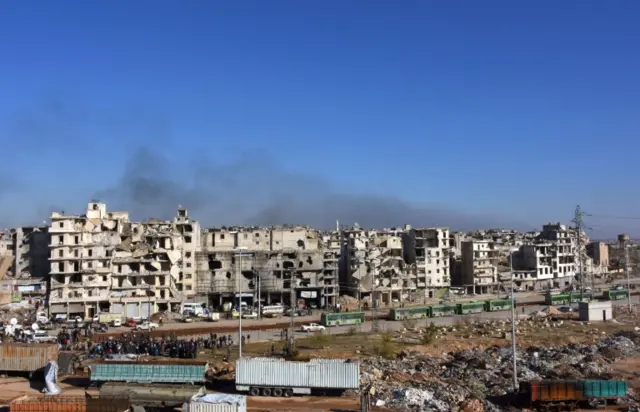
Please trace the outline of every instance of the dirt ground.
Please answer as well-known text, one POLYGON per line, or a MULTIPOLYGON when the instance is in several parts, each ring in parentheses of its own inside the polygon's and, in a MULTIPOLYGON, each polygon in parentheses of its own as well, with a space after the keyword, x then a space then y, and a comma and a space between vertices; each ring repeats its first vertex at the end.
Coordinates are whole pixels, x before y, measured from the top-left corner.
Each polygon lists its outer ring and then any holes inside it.
MULTIPOLYGON (((509 332, 511 327, 508 323, 483 327, 474 324, 467 319, 453 326, 424 331, 413 330, 412 322, 406 322, 405 332, 384 332, 376 334, 358 333, 357 327, 350 333, 341 335, 315 334, 297 341, 298 359, 303 360, 313 357, 328 357, 357 358, 369 356, 393 356, 402 350, 415 350, 435 356, 448 352, 476 347, 504 346, 510 344, 510 338, 500 337, 505 332, 509 332)), ((570 343, 591 342, 618 331, 633 330, 633 324, 603 323, 588 325, 564 318, 561 325, 558 321, 552 322, 555 326, 543 323, 519 322, 516 342, 520 348, 543 345, 565 345, 570 343)), ((359 399, 352 397, 329 398, 321 397, 298 397, 286 399, 256 397, 249 399, 248 409, 252 411, 359 411, 359 399)), ((26 379, 8 378, 0 380, 0 406, 19 396, 40 394, 40 386, 31 387, 26 379)), ((640 392, 640 357, 620 361, 613 365, 615 374, 629 381, 631 388, 640 392)), ((223 361, 226 351, 214 351, 204 350, 197 358, 209 361, 215 368, 219 379, 230 378, 233 374, 233 363, 223 361)), ((259 342, 244 345, 243 356, 262 356, 271 354, 271 343, 259 342)), ((60 386, 64 395, 84 395, 85 389, 61 382, 60 386)), ((278 342, 275 349, 281 352, 284 342, 278 342)), ((237 350, 233 350, 231 361, 237 356, 237 350)), ((385 409, 373 409, 380 412, 385 409)), ((89 393, 96 393, 95 389, 89 393)))

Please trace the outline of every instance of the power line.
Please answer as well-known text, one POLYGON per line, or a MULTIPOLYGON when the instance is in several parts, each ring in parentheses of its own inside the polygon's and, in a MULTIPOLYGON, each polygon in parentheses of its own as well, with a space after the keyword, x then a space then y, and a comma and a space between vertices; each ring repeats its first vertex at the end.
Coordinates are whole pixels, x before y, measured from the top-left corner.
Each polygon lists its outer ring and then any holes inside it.
POLYGON ((583 213, 583 216, 607 219, 628 220, 640 220, 640 217, 622 216, 614 216, 597 214, 585 213, 583 213))
MULTIPOLYGON (((574 218, 572 221, 576 226, 576 238, 578 256, 579 262, 580 284, 580 299, 582 302, 584 291, 584 285, 585 281, 584 272, 584 263, 583 246, 582 233, 584 225, 583 217, 586 215, 581 209, 579 205, 577 205, 574 214, 574 218)), ((592 292, 594 289, 594 280, 592 274, 592 292)))

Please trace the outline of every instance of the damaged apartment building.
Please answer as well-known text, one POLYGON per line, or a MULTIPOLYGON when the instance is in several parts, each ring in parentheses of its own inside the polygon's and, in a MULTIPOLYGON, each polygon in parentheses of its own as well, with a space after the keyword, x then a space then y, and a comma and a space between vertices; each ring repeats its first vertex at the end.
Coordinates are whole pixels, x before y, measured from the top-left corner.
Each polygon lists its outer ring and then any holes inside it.
POLYGON ((419 302, 431 297, 435 297, 437 293, 450 285, 451 279, 449 264, 450 237, 448 228, 436 228, 414 229, 407 224, 403 229, 366 230, 357 226, 353 228, 341 231, 342 244, 341 261, 341 284, 346 293, 358 298, 384 305, 400 301, 419 302))
POLYGON ((49 271, 48 252, 49 236, 47 227, 18 227, 0 233, 0 290, 3 294, 12 293, 16 296, 23 297, 44 298, 46 293, 46 281, 49 271))
POLYGON ((351 228, 340 231, 342 248, 341 255, 341 288, 344 294, 348 294, 355 297, 366 306, 373 303, 377 306, 400 301, 411 295, 416 288, 416 284, 412 282, 408 273, 408 268, 403 259, 402 229, 365 230, 356 224, 351 228))
MULTIPOLYGON (((586 251, 585 246, 589 239, 583 234, 583 244, 578 247, 575 230, 559 223, 544 225, 542 230, 534 240, 520 247, 519 251, 513 254, 513 264, 515 269, 514 280, 518 287, 529 290, 564 288, 572 285, 578 270, 578 257, 581 252, 586 258, 586 251)), ((501 280, 510 281, 511 274, 507 272, 501 280)))
POLYGON ((335 306, 339 294, 337 258, 335 250, 326 247, 320 231, 306 227, 293 226, 289 227, 240 227, 205 229, 202 234, 201 251, 197 253, 196 261, 198 282, 196 290, 199 295, 206 295, 208 304, 213 307, 220 307, 227 303, 236 305, 239 297, 250 305, 260 299, 261 305, 270 305, 279 303, 290 304, 292 295, 295 301, 304 300, 308 306, 315 307, 335 306))
POLYGON ((186 295, 195 293, 195 257, 200 241, 200 228, 198 223, 189 219, 185 209, 180 208, 176 217, 171 221, 150 220, 146 222, 130 222, 128 212, 108 212, 104 203, 93 201, 88 204, 85 215, 67 215, 58 212, 51 215, 50 236, 50 312, 55 315, 77 315, 90 317, 101 312, 121 313, 130 318, 149 317, 153 312, 165 310, 179 311, 180 303, 186 295))

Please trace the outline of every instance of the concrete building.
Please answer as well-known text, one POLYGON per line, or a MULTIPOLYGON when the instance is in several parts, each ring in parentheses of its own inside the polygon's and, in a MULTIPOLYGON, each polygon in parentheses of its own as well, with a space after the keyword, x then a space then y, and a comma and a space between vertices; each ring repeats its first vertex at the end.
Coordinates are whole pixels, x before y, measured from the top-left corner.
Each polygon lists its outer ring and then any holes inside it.
POLYGON ((193 290, 194 278, 186 279, 184 270, 189 261, 193 265, 195 252, 189 260, 184 245, 198 240, 199 227, 196 222, 189 221, 185 209, 180 209, 173 222, 166 222, 153 219, 140 223, 130 222, 128 212, 108 212, 104 203, 91 201, 84 215, 67 215, 55 212, 51 215, 50 236, 50 313, 57 315, 75 315, 90 317, 101 312, 123 313, 127 317, 146 317, 158 310, 180 311, 180 302, 185 298, 181 290, 193 290))
POLYGON ((520 251, 514 255, 515 279, 516 285, 522 288, 531 290, 557 288, 563 288, 571 286, 576 276, 577 264, 576 260, 578 247, 573 231, 566 226, 558 223, 544 225, 542 231, 535 240, 528 244, 521 246, 520 251))
POLYGON ((46 293, 46 282, 49 270, 48 253, 49 236, 47 227, 22 227, 8 230, 0 235, 0 281, 2 292, 18 292, 25 297, 44 297, 46 293))
POLYGON ((462 242, 461 275, 461 282, 460 286, 466 287, 468 293, 490 293, 495 289, 498 283, 498 268, 497 263, 500 258, 498 251, 493 242, 486 240, 472 240, 462 242))
POLYGON ((590 242, 587 247, 587 252, 589 256, 593 259, 593 264, 600 267, 605 269, 609 267, 609 246, 604 242, 590 242))
POLYGON ((365 230, 355 225, 353 228, 341 231, 341 244, 340 281, 342 292, 360 299, 367 307, 372 301, 385 305, 407 299, 417 287, 406 270, 410 268, 404 263, 402 238, 403 230, 399 229, 365 230))
POLYGON ((207 229, 203 231, 200 251, 196 253, 197 293, 206 296, 207 303, 216 308, 227 302, 237 303, 239 296, 249 303, 257 301, 259 296, 261 302, 266 305, 278 303, 290 304, 292 293, 295 300, 304 299, 310 307, 332 306, 336 304, 339 292, 337 258, 334 250, 325 246, 321 232, 307 227, 292 226, 267 228, 257 227, 242 227, 207 229))
POLYGON ((436 296, 438 291, 451 285, 450 255, 451 243, 450 232, 448 228, 434 228, 414 229, 406 225, 403 236, 404 262, 412 267, 411 276, 417 287, 417 295, 427 298, 436 296))

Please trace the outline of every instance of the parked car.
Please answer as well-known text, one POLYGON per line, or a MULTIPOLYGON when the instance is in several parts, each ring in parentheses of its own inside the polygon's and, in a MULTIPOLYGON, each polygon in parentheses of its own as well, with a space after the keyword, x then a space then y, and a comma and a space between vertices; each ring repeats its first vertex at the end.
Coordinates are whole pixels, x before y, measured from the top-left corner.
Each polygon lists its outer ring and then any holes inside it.
POLYGON ((243 318, 246 319, 257 319, 258 317, 257 313, 255 312, 243 312, 242 315, 243 318))
POLYGON ((566 306, 562 306, 564 307, 560 307, 558 310, 563 313, 568 313, 573 312, 573 308, 566 306))
POLYGON ((132 328, 136 327, 137 323, 134 319, 128 319, 126 322, 126 326, 128 327, 132 327, 132 328))
POLYGON ((47 332, 35 331, 30 338, 30 340, 36 343, 47 343, 49 342, 53 343, 57 342, 57 338, 54 336, 49 335, 47 332))
POLYGON ((136 330, 146 330, 150 331, 154 329, 159 327, 160 326, 156 323, 152 322, 145 322, 140 324, 135 327, 136 330))
POLYGON ((304 325, 302 326, 302 330, 306 332, 309 332, 324 331, 325 329, 326 328, 322 325, 317 323, 309 323, 311 324, 304 325))

